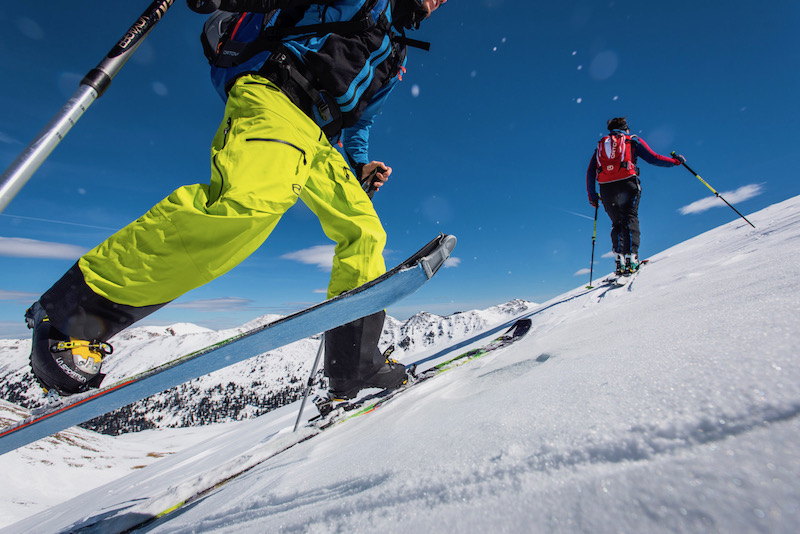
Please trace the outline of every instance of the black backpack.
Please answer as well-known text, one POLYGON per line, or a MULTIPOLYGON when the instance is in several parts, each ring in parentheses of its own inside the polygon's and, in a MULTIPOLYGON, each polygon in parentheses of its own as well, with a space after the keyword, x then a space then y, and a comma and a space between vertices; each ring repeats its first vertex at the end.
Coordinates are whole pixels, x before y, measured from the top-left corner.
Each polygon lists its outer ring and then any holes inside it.
MULTIPOLYGON (((297 25, 311 5, 321 5, 325 9, 337 0, 317 0, 293 3, 291 8, 277 8, 265 13, 246 12, 240 13, 217 11, 211 14, 205 22, 201 38, 204 53, 211 67, 212 84, 223 99, 227 99, 227 88, 236 77, 245 72, 258 71, 270 55, 272 49, 283 40, 321 36, 331 33, 346 35, 365 31, 380 23, 389 25, 384 14, 392 0, 365 0, 349 20, 313 24, 297 25)), ((430 44, 393 34, 392 39, 407 45, 429 50, 430 44)))
POLYGON ((223 99, 227 99, 226 91, 229 83, 243 72, 257 71, 269 56, 272 48, 281 41, 288 38, 301 38, 325 35, 329 33, 350 34, 370 29, 378 23, 380 17, 388 6, 391 0, 366 0, 350 20, 297 26, 296 22, 300 20, 307 9, 313 5, 330 5, 336 0, 319 0, 296 4, 286 9, 274 9, 266 13, 256 13, 252 12, 236 13, 217 11, 211 14, 205 22, 201 38, 204 53, 211 67, 212 83, 223 99))

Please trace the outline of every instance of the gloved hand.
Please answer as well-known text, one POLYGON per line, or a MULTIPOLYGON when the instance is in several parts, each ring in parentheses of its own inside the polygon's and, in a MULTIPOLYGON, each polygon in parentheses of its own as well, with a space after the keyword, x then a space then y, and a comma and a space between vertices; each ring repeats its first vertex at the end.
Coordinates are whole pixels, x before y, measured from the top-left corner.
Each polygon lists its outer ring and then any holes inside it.
POLYGON ((204 14, 208 14, 212 13, 220 8, 222 0, 187 0, 187 4, 189 8, 193 11, 197 13, 204 14))
POLYGON ((191 0, 187 0, 187 5, 192 11, 203 14, 209 14, 219 9, 231 12, 247 12, 266 13, 289 2, 285 0, 191 0))
POLYGON ((681 155, 672 153, 674 154, 673 156, 676 163, 676 165, 681 165, 685 163, 686 161, 686 159, 681 155))
POLYGON ((386 165, 383 162, 373 161, 358 168, 362 178, 358 181, 362 184, 362 187, 368 194, 371 199, 374 194, 386 181, 392 172, 392 168, 386 165))

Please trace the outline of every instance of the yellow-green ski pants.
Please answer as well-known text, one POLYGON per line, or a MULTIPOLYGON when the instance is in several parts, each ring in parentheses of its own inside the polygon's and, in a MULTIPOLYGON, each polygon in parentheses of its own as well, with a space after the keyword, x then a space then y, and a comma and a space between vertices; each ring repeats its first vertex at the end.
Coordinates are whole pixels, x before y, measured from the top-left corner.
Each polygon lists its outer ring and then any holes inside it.
POLYGON ((328 292, 329 298, 373 279, 386 272, 382 253, 387 237, 372 204, 340 153, 332 146, 317 126, 268 80, 255 75, 241 77, 230 90, 224 118, 214 138, 211 153, 211 184, 190 185, 179 188, 137 220, 120 230, 80 259, 78 265, 88 286, 96 293, 115 303, 138 307, 165 303, 224 274, 249 256, 265 241, 284 213, 300 198, 317 216, 326 235, 337 243, 328 292))

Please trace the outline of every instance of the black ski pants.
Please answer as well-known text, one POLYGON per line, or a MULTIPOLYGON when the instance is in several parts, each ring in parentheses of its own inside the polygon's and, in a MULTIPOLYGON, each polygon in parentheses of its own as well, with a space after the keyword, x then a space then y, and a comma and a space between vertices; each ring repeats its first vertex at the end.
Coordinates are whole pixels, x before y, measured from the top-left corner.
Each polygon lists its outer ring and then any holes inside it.
POLYGON ((639 202, 641 195, 641 190, 639 178, 635 176, 627 179, 608 183, 600 184, 599 190, 604 208, 612 223, 611 237, 613 252, 621 254, 638 253, 640 241, 640 231, 638 215, 639 202))

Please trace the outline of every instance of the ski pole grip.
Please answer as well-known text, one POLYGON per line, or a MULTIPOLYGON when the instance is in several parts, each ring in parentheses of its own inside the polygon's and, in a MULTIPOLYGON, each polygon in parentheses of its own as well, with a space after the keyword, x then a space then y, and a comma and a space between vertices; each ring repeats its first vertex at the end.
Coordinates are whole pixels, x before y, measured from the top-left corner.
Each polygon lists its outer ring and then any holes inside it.
MULTIPOLYGON (((689 166, 686 162, 684 157, 684 159, 681 163, 688 171, 695 175, 699 177, 695 171, 689 167, 689 166)), ((672 151, 671 154, 673 157, 677 159, 677 155, 675 151, 672 151)))
POLYGON ((377 168, 371 172, 367 178, 362 184, 362 188, 367 194, 370 199, 372 199, 377 189, 374 185, 374 179, 377 172, 377 168))

